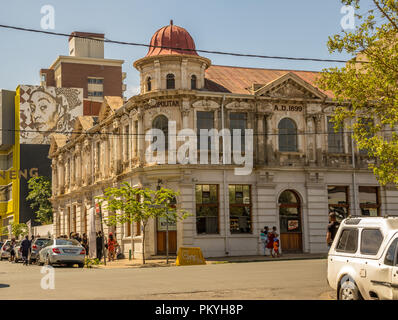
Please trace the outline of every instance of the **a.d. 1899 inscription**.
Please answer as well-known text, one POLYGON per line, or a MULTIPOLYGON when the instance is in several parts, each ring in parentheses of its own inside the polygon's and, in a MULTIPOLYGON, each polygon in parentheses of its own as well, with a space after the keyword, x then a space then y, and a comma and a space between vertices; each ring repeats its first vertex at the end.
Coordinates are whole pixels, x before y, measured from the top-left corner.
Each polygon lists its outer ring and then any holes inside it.
POLYGON ((301 106, 291 106, 279 105, 275 105, 274 110, 275 111, 288 111, 297 112, 301 112, 303 111, 303 107, 301 106))

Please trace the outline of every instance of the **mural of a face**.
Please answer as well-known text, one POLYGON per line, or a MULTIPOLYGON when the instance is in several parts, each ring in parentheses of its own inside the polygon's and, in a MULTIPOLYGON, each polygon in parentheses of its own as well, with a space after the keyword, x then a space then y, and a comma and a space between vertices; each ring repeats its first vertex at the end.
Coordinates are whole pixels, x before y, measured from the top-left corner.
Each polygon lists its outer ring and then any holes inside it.
POLYGON ((69 133, 73 128, 73 123, 76 117, 83 114, 83 90, 74 88, 41 87, 37 86, 20 86, 20 143, 27 144, 49 144, 51 134, 56 132, 63 133, 69 133))
POLYGON ((39 130, 45 130, 46 128, 50 128, 55 127, 59 117, 59 106, 57 102, 54 97, 49 94, 45 92, 38 91, 34 91, 31 96, 30 103, 31 120, 35 127, 39 130))

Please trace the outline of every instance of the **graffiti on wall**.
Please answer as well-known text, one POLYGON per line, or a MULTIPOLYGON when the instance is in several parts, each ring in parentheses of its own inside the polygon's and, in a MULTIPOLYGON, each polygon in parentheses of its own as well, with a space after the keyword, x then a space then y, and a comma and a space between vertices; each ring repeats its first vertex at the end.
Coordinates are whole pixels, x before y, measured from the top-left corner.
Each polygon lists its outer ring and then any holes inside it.
POLYGON ((30 86, 20 86, 20 143, 25 144, 50 144, 50 135, 55 132, 62 133, 72 132, 74 119, 78 116, 83 115, 83 90, 75 88, 62 88, 52 87, 30 86))

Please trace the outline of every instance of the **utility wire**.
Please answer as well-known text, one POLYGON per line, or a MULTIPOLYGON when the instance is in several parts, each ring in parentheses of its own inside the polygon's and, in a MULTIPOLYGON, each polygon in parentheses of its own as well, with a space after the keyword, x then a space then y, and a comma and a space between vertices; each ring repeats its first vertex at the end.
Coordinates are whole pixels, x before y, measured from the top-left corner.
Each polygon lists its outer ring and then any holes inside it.
MULTIPOLYGON (((18 132, 27 133, 56 133, 66 135, 71 135, 75 134, 80 135, 87 135, 91 136, 98 135, 121 136, 146 136, 146 133, 141 134, 137 133, 113 132, 102 132, 72 131, 67 132, 63 131, 51 130, 40 130, 8 129, 0 128, 0 131, 18 132)), ((307 132, 285 133, 254 133, 253 131, 253 136, 276 136, 285 135, 289 136, 298 135, 326 135, 331 134, 335 135, 344 134, 353 134, 353 131, 345 131, 331 132, 324 131, 320 132, 307 132)), ((398 132, 397 130, 391 129, 384 130, 380 130, 376 133, 383 132, 398 132)), ((168 134, 167 136, 178 136, 177 134, 175 135, 168 134)), ((244 130, 242 129, 232 129, 231 132, 232 134, 232 130, 244 130)), ((156 136, 156 134, 149 134, 148 132, 148 136, 151 135, 156 136)), ((244 137, 244 132, 240 135, 244 137)), ((188 137, 192 135, 190 135, 183 135, 188 137)), ((210 134, 209 137, 213 137, 210 134)), ((199 135, 193 135, 196 136, 201 136, 199 135)))
MULTIPOLYGON (((337 63, 346 63, 350 60, 327 59, 315 58, 292 57, 280 56, 274 56, 251 54, 217 51, 197 49, 191 49, 174 47, 162 46, 158 46, 146 44, 131 42, 113 40, 105 38, 104 40, 100 40, 97 38, 87 36, 67 34, 63 33, 21 27, 8 25, 4 25, 0 24, 0 28, 16 30, 20 31, 38 33, 56 36, 61 36, 70 38, 72 37, 85 39, 121 45, 138 46, 150 48, 156 48, 176 50, 182 51, 193 52, 198 52, 212 54, 223 55, 227 55, 241 57, 245 57, 267 59, 289 60, 300 61, 330 62, 337 63)), ((358 63, 369 63, 366 61, 355 61, 358 63)))

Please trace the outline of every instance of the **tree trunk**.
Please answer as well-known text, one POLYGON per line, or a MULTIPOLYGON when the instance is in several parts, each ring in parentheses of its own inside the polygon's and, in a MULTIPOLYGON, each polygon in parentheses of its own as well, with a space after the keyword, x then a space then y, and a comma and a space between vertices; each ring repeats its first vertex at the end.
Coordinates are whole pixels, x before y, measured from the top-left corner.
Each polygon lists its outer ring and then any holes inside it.
POLYGON ((146 231, 145 233, 146 229, 146 224, 143 224, 143 234, 142 249, 142 254, 143 264, 145 264, 145 245, 146 231))

